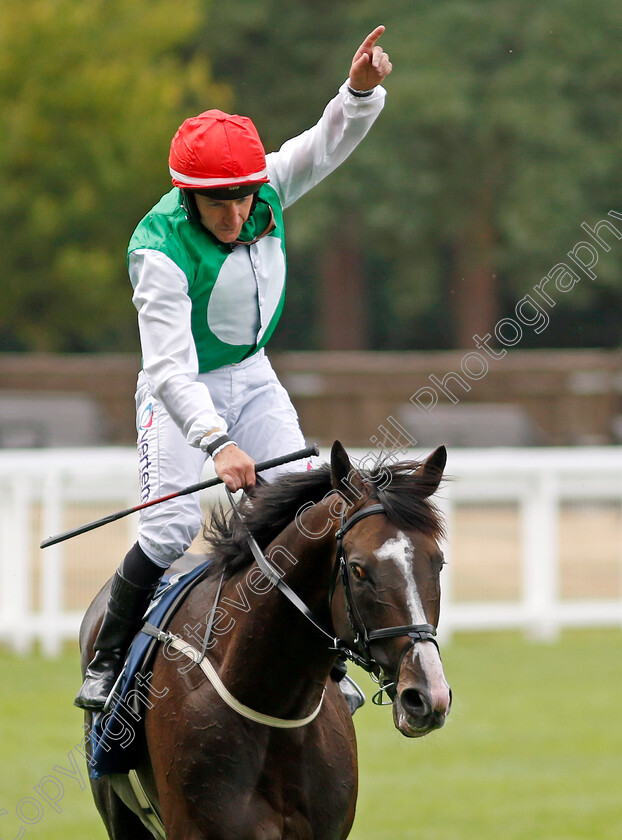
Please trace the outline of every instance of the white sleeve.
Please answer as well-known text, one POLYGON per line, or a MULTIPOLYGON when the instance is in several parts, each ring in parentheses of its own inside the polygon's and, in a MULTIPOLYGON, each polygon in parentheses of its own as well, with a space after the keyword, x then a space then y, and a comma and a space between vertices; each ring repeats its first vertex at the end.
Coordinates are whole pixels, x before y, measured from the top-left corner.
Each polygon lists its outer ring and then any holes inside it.
POLYGON ((226 423, 216 412, 209 390, 203 383, 196 381, 198 373, 198 360, 191 330, 191 301, 188 295, 188 285, 186 275, 169 257, 158 251, 150 249, 139 249, 130 254, 129 273, 134 290, 133 302, 137 309, 144 371, 153 395, 162 402, 191 445, 198 446, 203 436, 214 428, 226 432, 226 423))
POLYGON ((369 97, 356 97, 348 92, 348 82, 344 82, 335 97, 328 103, 320 120, 314 127, 284 143, 278 152, 268 154, 266 159, 271 186, 277 191, 283 207, 289 206, 339 166, 351 153, 366 135, 383 107, 386 91, 378 85, 369 97))

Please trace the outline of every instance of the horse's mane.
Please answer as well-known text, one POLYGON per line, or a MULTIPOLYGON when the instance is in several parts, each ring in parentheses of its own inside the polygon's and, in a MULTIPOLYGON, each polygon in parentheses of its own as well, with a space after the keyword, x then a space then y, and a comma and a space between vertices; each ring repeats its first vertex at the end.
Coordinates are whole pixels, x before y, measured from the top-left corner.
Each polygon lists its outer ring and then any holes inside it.
MULTIPOLYGON (((246 527, 263 550, 292 522, 303 504, 320 502, 332 489, 330 464, 325 464, 312 470, 285 474, 272 483, 258 483, 250 499, 244 502, 239 509, 246 527)), ((435 488, 419 469, 421 461, 405 461, 394 464, 381 464, 370 470, 356 470, 370 490, 370 498, 381 502, 389 519, 400 527, 416 528, 437 540, 445 535, 442 515, 428 496, 435 488), (387 471, 391 480, 387 482, 387 471)), ((215 561, 212 567, 224 572, 227 577, 250 565, 254 559, 249 547, 246 531, 229 511, 219 505, 213 510, 211 520, 205 525, 204 536, 215 561)))

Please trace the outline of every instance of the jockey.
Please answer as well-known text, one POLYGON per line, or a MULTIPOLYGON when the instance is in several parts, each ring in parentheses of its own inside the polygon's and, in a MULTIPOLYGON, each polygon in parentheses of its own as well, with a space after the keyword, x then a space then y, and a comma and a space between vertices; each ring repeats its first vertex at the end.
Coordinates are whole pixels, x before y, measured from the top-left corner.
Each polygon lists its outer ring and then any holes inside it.
MULTIPOLYGON (((213 109, 185 121, 173 137, 168 164, 174 186, 138 224, 129 244, 128 267, 138 319, 143 362, 137 385, 136 400, 141 502, 149 501, 198 482, 206 457, 212 457, 215 471, 231 491, 250 490, 255 482, 254 462, 275 457, 305 446, 296 411, 263 350, 279 320, 284 304, 286 265, 283 211, 342 163, 365 136, 384 105, 385 90, 379 85, 392 69, 387 54, 375 43, 385 29, 380 25, 365 40, 353 57, 349 76, 314 127, 284 144, 278 152, 266 155, 252 120, 213 109)), ((102 710, 121 669, 125 654, 164 571, 188 549, 201 527, 202 515, 197 493, 168 501, 140 511, 138 541, 129 551, 114 576, 102 625, 94 643, 95 654, 75 703, 83 709, 102 710)), ((266 472, 268 480, 280 471, 305 468, 299 463, 266 472)))

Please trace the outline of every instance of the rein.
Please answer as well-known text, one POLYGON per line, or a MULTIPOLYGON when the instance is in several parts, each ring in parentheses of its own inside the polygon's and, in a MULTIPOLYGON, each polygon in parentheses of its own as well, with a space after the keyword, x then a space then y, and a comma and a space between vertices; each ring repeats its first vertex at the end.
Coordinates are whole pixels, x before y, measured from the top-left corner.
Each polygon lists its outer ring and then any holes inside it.
MULTIPOLYGON (((244 530, 250 550, 260 569, 268 579, 292 604, 330 643, 330 648, 369 672, 380 686, 372 701, 378 705, 383 705, 382 696, 385 691, 392 701, 395 697, 397 681, 402 662, 409 650, 419 641, 430 641, 435 644, 436 629, 430 623, 402 625, 368 631, 362 618, 354 597, 343 537, 357 523, 368 516, 387 513, 381 503, 359 509, 347 520, 343 509, 341 516, 340 526, 335 535, 337 542, 336 557, 329 586, 329 607, 332 603, 338 576, 341 580, 346 606, 346 613, 354 638, 353 651, 346 641, 329 633, 304 602, 281 577, 278 572, 269 562, 246 525, 231 492, 226 488, 234 514, 244 530), (375 641, 407 635, 411 639, 402 652, 393 680, 387 678, 371 653, 371 646, 375 641)), ((169 632, 164 632, 146 623, 143 631, 183 653, 202 669, 204 673, 225 703, 243 717, 264 725, 286 729, 299 727, 309 724, 318 714, 322 706, 324 693, 315 709, 306 718, 294 719, 283 719, 260 713, 241 703, 230 693, 205 655, 214 614, 222 586, 221 578, 201 652, 184 640, 169 632)))
POLYGON ((340 518, 340 526, 335 535, 337 542, 336 557, 329 586, 329 607, 332 603, 338 577, 340 577, 346 605, 346 613, 354 638, 353 651, 346 641, 329 633, 304 602, 281 577, 267 559, 243 520, 231 492, 226 488, 234 514, 244 530, 249 547, 259 567, 269 580, 318 631, 331 642, 330 649, 336 651, 371 674, 380 687, 372 699, 375 704, 383 706, 382 695, 385 691, 392 701, 395 695, 398 676, 404 658, 410 649, 419 641, 430 641, 438 647, 435 638, 436 628, 428 623, 395 626, 368 631, 359 611, 354 597, 343 537, 357 523, 368 516, 387 513, 380 503, 361 508, 346 520, 345 505, 340 518), (370 648, 375 641, 407 635, 411 640, 402 651, 394 679, 387 679, 383 670, 374 659, 370 648))
POLYGON ((246 525, 239 511, 236 503, 229 489, 225 488, 235 516, 245 532, 247 543, 259 568, 273 585, 292 603, 319 632, 329 639, 335 648, 344 643, 327 632, 305 603, 281 577, 276 570, 269 562, 246 525))

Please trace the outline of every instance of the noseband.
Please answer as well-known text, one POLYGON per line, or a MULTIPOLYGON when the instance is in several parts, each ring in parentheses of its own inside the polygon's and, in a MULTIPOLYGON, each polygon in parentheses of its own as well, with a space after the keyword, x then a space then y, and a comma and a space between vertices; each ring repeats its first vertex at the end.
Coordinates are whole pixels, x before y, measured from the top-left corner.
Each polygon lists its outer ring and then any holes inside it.
POLYGON ((375 703, 382 704, 382 693, 386 691, 392 701, 395 695, 400 668, 407 653, 418 641, 430 641, 438 647, 435 638, 436 628, 428 623, 393 626, 386 628, 368 630, 358 608, 353 592, 352 581, 343 540, 346 533, 361 520, 374 514, 387 514, 382 504, 375 504, 359 509, 347 520, 343 509, 341 516, 340 526, 335 535, 337 542, 336 558, 329 593, 329 597, 331 604, 338 576, 341 581, 345 599, 347 618, 354 637, 353 645, 356 650, 356 654, 348 650, 342 650, 345 655, 372 675, 380 685, 380 689, 373 699, 375 703), (402 652, 393 680, 387 679, 382 669, 375 660, 371 651, 371 645, 376 641, 392 638, 407 636, 411 639, 402 652))

